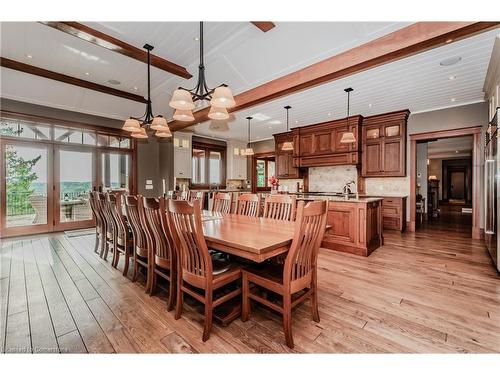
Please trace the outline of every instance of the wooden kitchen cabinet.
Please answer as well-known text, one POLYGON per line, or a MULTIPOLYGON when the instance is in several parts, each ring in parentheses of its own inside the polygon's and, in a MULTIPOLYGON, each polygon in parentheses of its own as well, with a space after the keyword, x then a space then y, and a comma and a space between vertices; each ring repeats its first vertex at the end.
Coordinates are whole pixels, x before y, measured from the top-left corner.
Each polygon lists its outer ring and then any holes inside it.
POLYGON ((406 176, 406 135, 407 121, 410 111, 408 109, 403 111, 393 112, 364 118, 362 130, 362 177, 402 177, 406 176))
POLYGON ((276 176, 281 179, 297 179, 302 178, 302 175, 295 156, 297 147, 297 139, 292 132, 274 134, 275 140, 275 156, 276 176), (282 148, 284 143, 289 141, 294 143, 294 151, 283 151, 282 148))
POLYGON ((383 228, 390 230, 396 230, 404 232, 406 228, 406 197, 384 197, 382 204, 382 214, 383 228))
POLYGON ((293 129, 294 138, 296 147, 294 151, 294 164, 303 167, 346 165, 358 164, 360 161, 361 139, 361 126, 362 116, 351 116, 348 121, 345 119, 341 119, 307 126, 293 129), (344 133, 349 131, 353 133, 357 141, 351 144, 346 144, 340 142, 344 133))

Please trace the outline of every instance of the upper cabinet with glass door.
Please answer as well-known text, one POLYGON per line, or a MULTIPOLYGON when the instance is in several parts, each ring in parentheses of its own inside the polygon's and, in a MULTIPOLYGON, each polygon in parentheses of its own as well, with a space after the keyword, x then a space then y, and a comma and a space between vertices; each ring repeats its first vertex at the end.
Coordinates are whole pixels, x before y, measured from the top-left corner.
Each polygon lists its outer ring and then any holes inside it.
POLYGON ((362 177, 401 177, 406 176, 406 131, 407 121, 409 114, 409 110, 403 110, 364 118, 362 125, 362 177))

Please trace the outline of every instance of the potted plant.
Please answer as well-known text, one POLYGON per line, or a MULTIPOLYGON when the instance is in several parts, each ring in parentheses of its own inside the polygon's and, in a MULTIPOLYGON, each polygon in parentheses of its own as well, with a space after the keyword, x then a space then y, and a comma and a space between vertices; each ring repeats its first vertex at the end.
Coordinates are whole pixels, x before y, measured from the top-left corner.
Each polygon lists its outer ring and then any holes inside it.
POLYGON ((271 193, 275 193, 278 191, 279 181, 280 180, 273 175, 269 177, 268 180, 271 186, 271 193))

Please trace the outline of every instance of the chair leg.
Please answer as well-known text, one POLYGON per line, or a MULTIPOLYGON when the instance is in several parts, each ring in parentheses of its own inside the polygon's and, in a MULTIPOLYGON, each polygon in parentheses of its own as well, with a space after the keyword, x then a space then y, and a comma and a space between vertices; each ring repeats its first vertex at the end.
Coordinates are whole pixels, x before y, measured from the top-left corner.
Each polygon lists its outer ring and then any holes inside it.
POLYGON ((151 281, 153 270, 152 272, 151 267, 152 267, 149 259, 148 257, 148 262, 146 268, 146 285, 145 292, 149 294, 149 293, 151 289, 152 279, 151 281))
POLYGON ((125 255, 124 253, 125 258, 125 262, 123 272, 123 276, 127 277, 128 275, 129 264, 130 260, 130 255, 131 257, 129 250, 125 250, 125 255))
POLYGON ((169 294, 167 304, 167 311, 170 311, 174 309, 175 301, 176 285, 175 278, 175 274, 172 269, 170 271, 169 290, 169 294))
POLYGON ((94 252, 95 253, 97 254, 98 253, 99 245, 100 244, 99 241, 99 233, 96 231, 95 241, 94 252))
POLYGON ((138 267, 137 256, 135 252, 134 253, 133 257, 134 261, 134 265, 132 278, 132 282, 135 282, 137 278, 138 271, 138 267))
POLYGON ((117 267, 119 260, 120 254, 116 246, 113 246, 113 252, 112 263, 112 267, 117 268, 117 267))
POLYGON ((247 321, 250 313, 250 308, 249 287, 249 283, 247 274, 243 271, 242 282, 242 310, 241 319, 243 322, 247 321))
POLYGON ((155 271, 154 270, 154 264, 151 268, 151 282, 149 294, 150 295, 152 296, 154 294, 156 286, 157 280, 157 275, 155 271))
POLYGON ((182 286, 183 280, 182 282, 182 277, 179 273, 177 283, 176 282, 177 287, 176 300, 175 314, 175 318, 176 320, 180 318, 182 313, 183 303, 183 297, 182 286))
POLYGON ((315 286, 312 286, 313 291, 311 295, 311 309, 313 320, 314 321, 318 323, 320 322, 319 312, 318 305, 317 295, 317 291, 315 286))
POLYGON ((287 346, 293 349, 294 345, 293 341, 292 328, 291 301, 291 297, 292 296, 288 295, 283 297, 283 306, 284 310, 283 315, 283 325, 286 342, 287 346))
POLYGON ((202 340, 203 342, 207 341, 210 337, 211 327, 212 329, 213 307, 212 303, 213 297, 212 293, 213 294, 211 290, 206 290, 205 293, 205 302, 204 327, 202 340))

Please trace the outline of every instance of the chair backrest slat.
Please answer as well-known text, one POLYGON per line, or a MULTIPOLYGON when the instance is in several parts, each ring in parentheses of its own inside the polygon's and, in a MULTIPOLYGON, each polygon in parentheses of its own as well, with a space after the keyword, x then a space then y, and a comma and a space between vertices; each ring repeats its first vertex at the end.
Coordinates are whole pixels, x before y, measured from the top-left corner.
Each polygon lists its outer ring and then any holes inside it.
POLYGON ((112 224, 115 232, 115 236, 122 240, 127 239, 128 229, 124 217, 122 213, 122 205, 121 200, 122 194, 118 193, 106 193, 106 203, 108 208, 108 212, 112 220, 112 224))
POLYGON ((227 214, 231 212, 231 209, 232 197, 231 193, 228 193, 216 192, 213 198, 212 211, 214 212, 218 212, 223 214, 227 214))
POLYGON ((263 217, 268 218, 291 221, 295 220, 296 204, 296 196, 291 194, 270 194, 266 196, 264 204, 264 212, 263 217))
POLYGON ((259 195, 255 194, 242 194, 238 196, 237 201, 236 214, 248 216, 258 217, 260 213, 260 199, 259 195))
POLYGON ((189 197, 188 200, 191 204, 196 199, 200 201, 200 209, 203 210, 204 206, 204 199, 205 193, 201 191, 191 191, 190 189, 189 193, 189 197))
POLYGON ((290 285, 291 282, 311 276, 313 272, 316 273, 316 263, 319 250, 326 228, 327 210, 327 201, 314 201, 305 205, 304 202, 299 202, 297 212, 295 232, 293 240, 285 261, 284 274, 284 283, 290 285))
POLYGON ((199 201, 195 200, 191 203, 187 201, 168 200, 168 216, 169 226, 173 236, 176 249, 178 249, 179 263, 183 278, 191 277, 206 285, 212 281, 212 263, 204 237, 201 218, 201 211, 199 201))
MULTIPOLYGON (((167 260, 173 260, 173 252, 171 239, 166 236, 168 234, 164 232, 162 221, 162 213, 160 207, 160 199, 156 198, 150 198, 142 197, 139 205, 140 219, 141 224, 146 234, 147 248, 151 250, 156 257, 167 260)), ((164 218, 163 221, 167 221, 164 218)))
POLYGON ((146 235, 144 231, 143 227, 140 221, 139 202, 142 198, 140 195, 136 196, 131 195, 127 195, 125 198, 125 210, 128 221, 129 222, 133 237, 136 248, 147 249, 147 244, 146 235))

